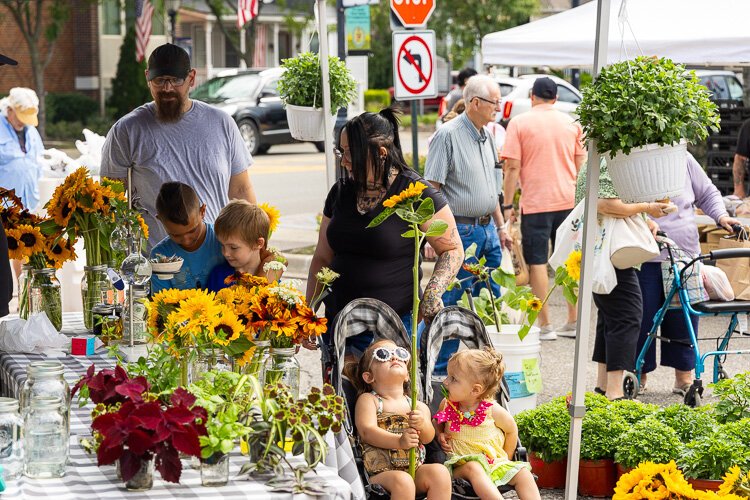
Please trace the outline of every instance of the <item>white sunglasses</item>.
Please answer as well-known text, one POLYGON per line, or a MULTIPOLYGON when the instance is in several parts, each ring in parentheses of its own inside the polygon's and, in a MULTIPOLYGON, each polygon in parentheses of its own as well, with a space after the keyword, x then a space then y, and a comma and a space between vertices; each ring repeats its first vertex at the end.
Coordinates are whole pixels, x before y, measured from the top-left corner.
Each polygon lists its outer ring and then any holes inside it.
POLYGON ((393 358, 406 363, 410 360, 411 356, 408 350, 402 347, 396 347, 392 349, 387 348, 383 347, 380 347, 374 350, 372 359, 381 362, 387 362, 393 358))

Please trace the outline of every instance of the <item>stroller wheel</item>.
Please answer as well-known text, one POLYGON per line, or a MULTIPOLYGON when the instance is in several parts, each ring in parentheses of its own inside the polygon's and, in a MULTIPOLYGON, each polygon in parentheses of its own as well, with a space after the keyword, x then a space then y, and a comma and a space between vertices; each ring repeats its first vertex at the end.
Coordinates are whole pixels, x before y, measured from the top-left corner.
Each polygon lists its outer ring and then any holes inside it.
POLYGON ((634 373, 630 372, 625 372, 623 378, 623 390, 624 396, 628 399, 634 399, 637 397, 640 386, 638 379, 634 373))
POLYGON ((702 406, 702 399, 703 387, 694 384, 690 386, 690 387, 684 397, 684 404, 691 407, 698 407, 702 406))
POLYGON ((722 368, 719 369, 718 374, 718 379, 720 380, 724 380, 730 378, 727 372, 722 368))

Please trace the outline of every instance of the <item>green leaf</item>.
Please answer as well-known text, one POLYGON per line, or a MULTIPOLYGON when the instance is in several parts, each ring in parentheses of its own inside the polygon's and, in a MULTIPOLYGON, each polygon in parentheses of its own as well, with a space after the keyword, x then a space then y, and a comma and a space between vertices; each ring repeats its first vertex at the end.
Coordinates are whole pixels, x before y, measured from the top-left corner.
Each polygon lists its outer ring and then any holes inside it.
POLYGON ((433 217, 435 212, 434 207, 434 202, 432 198, 428 197, 422 201, 417 209, 416 213, 423 221, 427 221, 433 217))
POLYGON ((402 237, 407 238, 414 238, 415 236, 415 231, 412 229, 409 230, 401 234, 402 237))
POLYGON ((467 260, 472 257, 476 256, 477 245, 476 243, 472 243, 465 249, 464 254, 466 260, 467 260))
POLYGON ((411 208, 407 209, 398 207, 395 210, 396 214, 403 220, 410 223, 421 224, 425 221, 415 212, 411 208))
POLYGON ((382 223, 396 211, 392 208, 384 208, 384 210, 380 213, 368 224, 367 228, 376 227, 382 223))
POLYGON ((500 268, 496 268, 490 273, 491 279, 501 287, 510 289, 515 288, 516 284, 516 279, 515 274, 506 272, 506 271, 500 268))
POLYGON ((435 219, 430 225, 427 230, 425 234, 430 237, 439 236, 445 233, 448 228, 448 224, 444 221, 440 219, 435 219))

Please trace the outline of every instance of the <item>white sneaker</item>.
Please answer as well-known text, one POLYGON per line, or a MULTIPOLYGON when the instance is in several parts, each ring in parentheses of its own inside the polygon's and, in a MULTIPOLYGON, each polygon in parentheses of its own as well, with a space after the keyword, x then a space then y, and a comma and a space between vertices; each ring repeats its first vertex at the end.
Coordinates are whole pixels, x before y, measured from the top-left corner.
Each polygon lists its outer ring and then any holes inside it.
POLYGON ((540 331, 539 338, 540 340, 549 341, 557 339, 557 335, 550 325, 540 327, 540 331))
POLYGON ((569 338, 576 338, 576 322, 571 322, 567 323, 561 327, 556 329, 559 336, 569 338))

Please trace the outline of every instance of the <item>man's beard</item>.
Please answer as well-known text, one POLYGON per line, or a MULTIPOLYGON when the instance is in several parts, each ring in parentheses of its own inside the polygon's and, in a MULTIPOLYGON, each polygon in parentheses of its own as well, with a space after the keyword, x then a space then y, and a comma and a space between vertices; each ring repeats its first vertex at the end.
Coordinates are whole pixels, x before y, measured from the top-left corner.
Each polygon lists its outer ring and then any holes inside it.
POLYGON ((172 123, 178 121, 181 117, 183 113, 184 98, 178 92, 159 92, 156 96, 154 101, 155 103, 157 118, 159 121, 172 123), (175 97, 171 100, 162 100, 166 97, 175 97))

